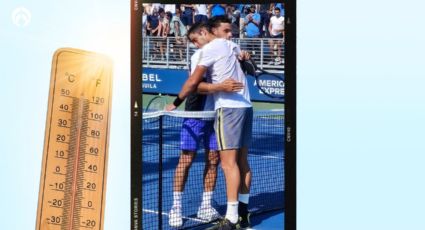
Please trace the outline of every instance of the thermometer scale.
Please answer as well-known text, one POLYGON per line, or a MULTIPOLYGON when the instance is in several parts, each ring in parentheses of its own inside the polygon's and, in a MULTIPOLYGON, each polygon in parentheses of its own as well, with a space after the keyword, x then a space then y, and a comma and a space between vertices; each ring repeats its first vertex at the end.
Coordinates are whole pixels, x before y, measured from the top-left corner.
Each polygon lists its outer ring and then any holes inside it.
POLYGON ((36 230, 68 230, 91 229, 103 229, 103 222, 105 198, 108 151, 112 80, 112 62, 105 56, 81 50, 69 48, 64 48, 56 51, 53 57, 45 137, 36 226, 36 230))

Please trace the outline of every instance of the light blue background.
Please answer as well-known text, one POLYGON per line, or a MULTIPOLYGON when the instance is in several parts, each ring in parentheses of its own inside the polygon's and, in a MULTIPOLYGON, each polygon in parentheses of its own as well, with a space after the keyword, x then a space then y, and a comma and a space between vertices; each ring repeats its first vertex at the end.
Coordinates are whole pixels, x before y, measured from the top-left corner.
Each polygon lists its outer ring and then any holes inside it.
MULTIPOLYGON (((425 87, 424 55, 425 49, 424 14, 425 4, 418 0, 397 1, 379 0, 372 1, 298 0, 298 77, 297 81, 298 101, 297 112, 298 136, 298 229, 303 230, 374 230, 425 229, 424 216, 425 198, 424 174, 425 150, 423 140, 425 109, 425 87)), ((0 201, 0 229, 34 229, 37 205, 52 54, 59 47, 73 47, 106 53, 114 59, 115 69, 105 222, 105 230, 130 229, 130 124, 129 119, 130 83, 130 18, 129 1, 115 0, 64 0, 58 1, 0 0, 0 70, 2 107, 0 115, 1 145, 0 176, 1 180, 0 201), (31 24, 21 29, 12 23, 11 14, 19 5, 29 9, 32 14, 31 24)))
POLYGON ((300 230, 414 230, 425 229, 425 188, 424 184, 425 168, 424 120, 425 116, 425 81, 424 60, 425 46, 424 13, 425 5, 423 1, 361 0, 356 1, 324 0, 318 1, 298 0, 298 56, 297 60, 298 120, 298 163, 298 224, 300 230))

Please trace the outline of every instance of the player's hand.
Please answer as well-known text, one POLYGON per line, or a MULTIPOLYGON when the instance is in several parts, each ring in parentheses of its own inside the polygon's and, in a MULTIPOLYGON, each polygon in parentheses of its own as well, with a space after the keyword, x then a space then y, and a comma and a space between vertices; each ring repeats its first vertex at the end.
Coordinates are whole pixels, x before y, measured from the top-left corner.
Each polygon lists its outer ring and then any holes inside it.
POLYGON ((177 107, 173 104, 167 104, 165 108, 165 111, 171 111, 176 109, 177 107))
POLYGON ((251 57, 250 53, 247 51, 242 50, 240 53, 238 58, 240 59, 238 60, 249 60, 251 57))
POLYGON ((243 83, 236 81, 233 79, 226 79, 226 80, 221 83, 220 83, 222 91, 227 92, 237 92, 243 89, 244 87, 243 83))

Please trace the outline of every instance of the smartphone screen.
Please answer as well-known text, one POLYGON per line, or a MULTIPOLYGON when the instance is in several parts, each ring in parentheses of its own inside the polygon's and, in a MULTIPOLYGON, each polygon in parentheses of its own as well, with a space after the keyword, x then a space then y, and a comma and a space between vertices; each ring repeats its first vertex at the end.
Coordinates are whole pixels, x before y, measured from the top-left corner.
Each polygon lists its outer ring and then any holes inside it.
POLYGON ((131 152, 131 229, 213 229, 220 224, 236 227, 259 229, 295 229, 295 82, 295 1, 241 1, 230 4, 219 1, 132 1, 132 39, 131 43, 132 83, 131 115, 132 119, 131 152))

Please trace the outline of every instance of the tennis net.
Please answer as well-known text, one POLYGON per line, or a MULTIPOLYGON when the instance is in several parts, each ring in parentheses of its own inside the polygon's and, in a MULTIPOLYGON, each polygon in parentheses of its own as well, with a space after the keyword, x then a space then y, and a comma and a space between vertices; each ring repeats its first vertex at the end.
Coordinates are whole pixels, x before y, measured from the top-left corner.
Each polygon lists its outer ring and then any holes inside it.
MULTIPOLYGON (((180 136, 183 120, 187 118, 195 118, 213 122, 215 112, 183 112, 179 111, 167 112, 158 112, 143 113, 142 161, 142 206, 143 210, 142 219, 142 229, 177 229, 169 224, 169 212, 173 205, 173 180, 181 152, 180 147, 180 136)), ((248 158, 252 174, 251 188, 249 202, 249 211, 254 214, 284 208, 284 110, 271 110, 269 111, 254 111, 252 144, 249 149, 248 158)), ((205 225, 208 221, 197 216, 198 209, 201 204, 203 197, 204 184, 203 180, 205 161, 205 153, 202 143, 189 170, 188 177, 181 200, 183 223, 178 229, 187 229, 205 225)), ((212 196, 212 206, 223 216, 226 211, 226 195, 224 175, 221 169, 218 165, 216 186, 212 196)))

